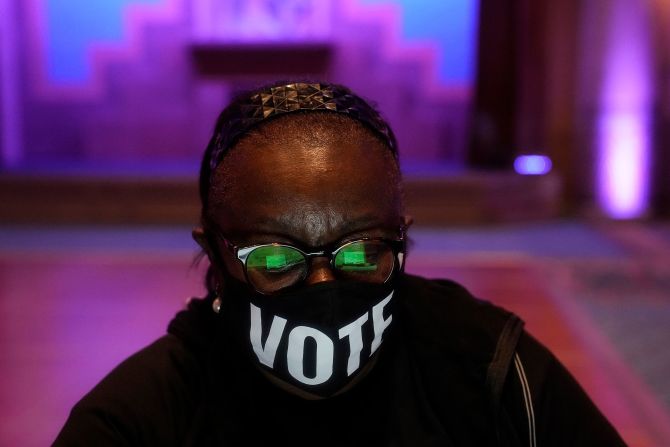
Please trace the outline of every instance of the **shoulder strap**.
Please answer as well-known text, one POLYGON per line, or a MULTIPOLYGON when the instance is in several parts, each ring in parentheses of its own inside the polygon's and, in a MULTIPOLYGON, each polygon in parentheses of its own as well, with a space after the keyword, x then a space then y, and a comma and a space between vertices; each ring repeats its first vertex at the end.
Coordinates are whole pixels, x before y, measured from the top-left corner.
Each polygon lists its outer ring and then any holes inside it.
POLYGON ((494 422, 499 442, 500 440, 500 428, 501 399, 503 387, 512 361, 514 357, 516 346, 523 329, 524 323, 521 319, 512 314, 507 320, 500 334, 492 360, 487 370, 486 381, 486 385, 490 395, 490 400, 494 422))

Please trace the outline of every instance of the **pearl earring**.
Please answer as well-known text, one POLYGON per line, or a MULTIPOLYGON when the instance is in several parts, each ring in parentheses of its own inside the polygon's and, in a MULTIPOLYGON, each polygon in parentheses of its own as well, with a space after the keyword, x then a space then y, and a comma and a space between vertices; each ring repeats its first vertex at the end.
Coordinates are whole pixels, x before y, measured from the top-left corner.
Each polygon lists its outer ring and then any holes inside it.
POLYGON ((222 302, 221 298, 220 298, 217 296, 212 303, 212 308, 215 313, 220 313, 222 302))

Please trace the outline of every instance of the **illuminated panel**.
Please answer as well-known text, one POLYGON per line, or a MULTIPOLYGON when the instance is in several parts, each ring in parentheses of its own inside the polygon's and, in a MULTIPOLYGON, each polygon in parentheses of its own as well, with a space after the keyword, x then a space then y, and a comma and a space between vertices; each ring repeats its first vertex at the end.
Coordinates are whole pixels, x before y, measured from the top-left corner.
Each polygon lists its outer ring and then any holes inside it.
POLYGON ((609 36, 605 56, 600 113, 598 120, 598 156, 597 189, 599 206, 610 217, 623 219, 639 217, 646 212, 648 205, 650 150, 649 108, 651 91, 651 82, 648 28, 645 23, 644 2, 616 1, 613 5, 609 36))
POLYGON ((91 68, 87 52, 91 44, 102 42, 121 42, 124 37, 125 25, 123 21, 123 9, 131 4, 156 4, 161 0, 69 0, 42 0, 46 18, 46 48, 47 70, 49 79, 57 83, 72 84, 88 81, 91 76, 91 68))
POLYGON ((647 117, 643 111, 612 111, 602 115, 599 122, 600 156, 598 177, 599 181, 599 204, 609 217, 622 219, 639 217, 645 213, 648 205, 648 179, 649 163, 648 159, 649 149, 647 117))
POLYGON ((476 40, 479 0, 473 0, 360 0, 362 4, 389 3, 396 3, 401 6, 403 19, 403 36, 409 40, 432 40, 438 42, 440 49, 439 78, 446 83, 455 84, 469 84, 474 78, 476 50, 476 40))

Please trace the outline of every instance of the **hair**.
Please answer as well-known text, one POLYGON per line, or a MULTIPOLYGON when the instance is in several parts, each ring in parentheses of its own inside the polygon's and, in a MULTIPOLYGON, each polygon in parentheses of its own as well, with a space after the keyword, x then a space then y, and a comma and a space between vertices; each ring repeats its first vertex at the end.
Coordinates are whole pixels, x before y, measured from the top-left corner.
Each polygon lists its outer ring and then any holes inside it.
MULTIPOLYGON (((379 151, 389 160, 392 167, 389 179, 389 187, 396 188, 402 198, 402 185, 398 159, 396 139, 391 129, 373 105, 351 92, 348 88, 335 84, 278 82, 238 94, 220 114, 214 127, 214 131, 202 159, 199 180, 199 192, 201 203, 201 220, 206 230, 210 221, 210 208, 217 205, 210 200, 214 196, 221 197, 231 188, 224 170, 235 168, 229 165, 221 166, 231 151, 245 142, 280 142, 288 138, 310 144, 327 142, 366 142, 371 151, 379 151), (287 88, 298 90, 297 105, 277 111, 268 116, 262 114, 265 102, 260 103, 259 96, 285 92, 287 88), (315 107, 312 99, 315 93, 325 92, 327 107, 320 103, 315 107), (309 88, 308 94, 302 93, 309 88)), ((204 282, 209 292, 214 291, 215 281, 213 269, 210 265, 204 282)))

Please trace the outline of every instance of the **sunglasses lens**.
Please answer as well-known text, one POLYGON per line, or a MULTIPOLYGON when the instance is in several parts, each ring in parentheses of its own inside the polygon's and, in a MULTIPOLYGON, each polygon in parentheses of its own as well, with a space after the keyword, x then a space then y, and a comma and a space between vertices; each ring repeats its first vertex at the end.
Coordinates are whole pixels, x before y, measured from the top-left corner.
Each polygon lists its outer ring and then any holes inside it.
POLYGON ((264 293, 272 293, 295 284, 304 278, 306 271, 306 262, 305 258, 301 252, 291 247, 279 245, 269 245, 256 248, 248 256, 246 262, 247 275, 250 282, 254 285, 256 289, 264 293))
POLYGON ((395 257, 392 248, 386 243, 382 241, 356 241, 343 246, 337 253, 334 260, 335 267, 343 278, 359 281, 378 283, 384 283, 390 276, 393 271, 395 257))

